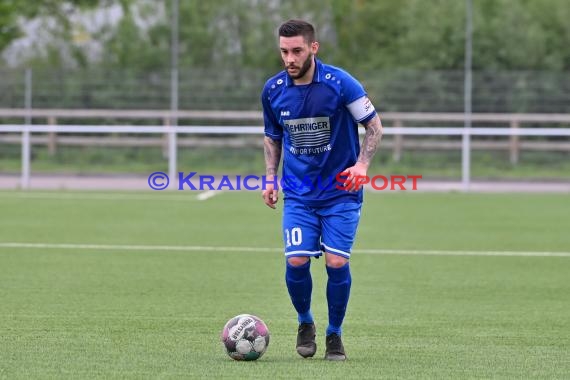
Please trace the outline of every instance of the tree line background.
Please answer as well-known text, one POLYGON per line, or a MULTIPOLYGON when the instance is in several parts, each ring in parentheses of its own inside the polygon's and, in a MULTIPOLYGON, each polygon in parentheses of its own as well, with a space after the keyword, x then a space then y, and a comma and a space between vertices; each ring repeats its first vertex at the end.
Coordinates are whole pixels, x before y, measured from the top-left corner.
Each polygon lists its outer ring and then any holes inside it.
MULTIPOLYGON (((465 0, 290 0, 208 0, 179 0, 179 53, 181 108, 257 108, 259 88, 266 79, 281 68, 275 29, 287 18, 305 18, 316 26, 321 48, 319 55, 325 62, 344 67, 363 81, 371 93, 389 110, 412 111, 460 111, 462 106, 465 29, 465 0)), ((171 0, 51 0, 37 1, 0 0, 0 69, 4 74, 0 106, 19 106, 22 98, 22 70, 29 67, 34 70, 34 102, 35 106, 88 107, 168 108, 171 56, 171 0), (36 36, 23 45, 30 30, 35 30, 36 36)), ((473 24, 474 111, 567 112, 570 102, 570 2, 566 0, 473 0, 473 24)))

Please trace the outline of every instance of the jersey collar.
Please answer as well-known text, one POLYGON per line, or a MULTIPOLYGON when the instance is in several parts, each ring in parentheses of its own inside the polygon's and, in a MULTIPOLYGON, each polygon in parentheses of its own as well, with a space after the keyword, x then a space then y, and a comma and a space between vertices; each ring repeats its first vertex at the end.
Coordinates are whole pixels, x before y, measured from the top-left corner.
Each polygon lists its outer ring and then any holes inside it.
MULTIPOLYGON (((322 62, 315 57, 314 59, 315 61, 315 71, 312 82, 310 83, 317 83, 321 82, 322 62)), ((292 78, 286 73, 285 83, 287 87, 295 86, 292 78)))

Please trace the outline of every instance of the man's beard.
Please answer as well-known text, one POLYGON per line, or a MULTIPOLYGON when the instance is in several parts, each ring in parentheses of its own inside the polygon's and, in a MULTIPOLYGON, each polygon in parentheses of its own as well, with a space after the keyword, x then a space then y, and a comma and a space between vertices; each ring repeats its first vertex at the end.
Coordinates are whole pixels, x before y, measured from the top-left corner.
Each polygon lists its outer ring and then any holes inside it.
POLYGON ((311 66, 311 63, 313 59, 313 54, 310 54, 306 61, 303 64, 300 69, 298 74, 294 76, 293 77, 290 73, 291 78, 295 80, 300 79, 307 73, 311 66))

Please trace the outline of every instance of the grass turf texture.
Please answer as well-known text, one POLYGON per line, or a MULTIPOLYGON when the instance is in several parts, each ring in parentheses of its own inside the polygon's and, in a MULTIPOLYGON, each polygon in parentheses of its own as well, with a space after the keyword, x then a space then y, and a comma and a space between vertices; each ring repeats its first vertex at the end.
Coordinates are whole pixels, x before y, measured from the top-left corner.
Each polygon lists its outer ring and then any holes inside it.
POLYGON ((357 252, 366 249, 452 250, 471 251, 568 251, 570 246, 570 203, 567 195, 389 194, 367 194, 354 256, 352 260, 353 286, 343 338, 349 359, 345 364, 323 361, 326 316, 324 260, 313 261, 314 295, 313 307, 318 329, 318 354, 314 359, 304 360, 295 353, 296 318, 284 284, 284 260, 281 254, 280 213, 264 207, 258 192, 226 193, 202 202, 195 201, 195 193, 36 193, 0 192, 0 242, 135 245, 269 247, 268 252, 69 249, 0 247, 0 378, 505 378, 565 378, 570 371, 570 283, 568 279, 569 257, 391 255, 357 252), (224 354, 218 335, 228 318, 241 313, 258 314, 268 325, 272 338, 267 352, 258 362, 234 362, 224 354))

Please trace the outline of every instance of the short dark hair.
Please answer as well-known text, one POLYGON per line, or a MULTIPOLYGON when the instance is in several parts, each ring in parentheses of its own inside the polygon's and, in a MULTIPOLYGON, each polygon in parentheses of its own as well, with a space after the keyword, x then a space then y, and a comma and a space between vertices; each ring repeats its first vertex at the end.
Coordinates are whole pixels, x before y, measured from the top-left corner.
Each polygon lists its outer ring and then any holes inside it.
POLYGON ((315 32, 314 26, 305 21, 296 19, 291 19, 282 24, 279 29, 279 37, 294 37, 300 35, 304 37, 305 41, 309 44, 316 41, 315 32))

